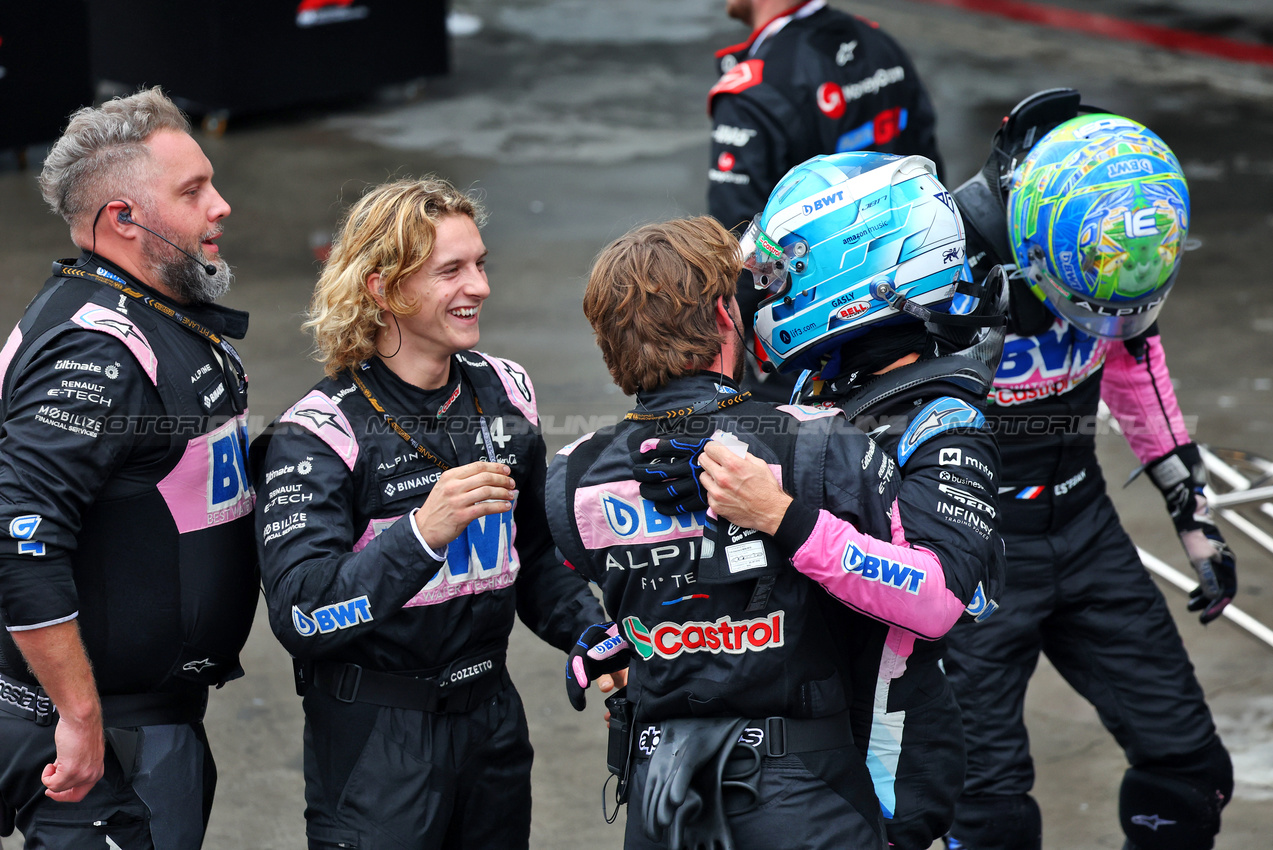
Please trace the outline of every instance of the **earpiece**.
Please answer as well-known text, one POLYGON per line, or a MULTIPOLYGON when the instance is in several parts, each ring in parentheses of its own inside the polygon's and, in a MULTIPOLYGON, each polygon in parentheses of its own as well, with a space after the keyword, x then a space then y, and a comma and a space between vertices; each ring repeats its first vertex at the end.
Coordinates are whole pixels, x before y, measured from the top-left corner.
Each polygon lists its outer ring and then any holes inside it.
POLYGON ((131 207, 125 204, 125 208, 118 213, 117 220, 121 223, 134 225, 151 234, 168 244, 181 253, 198 263, 208 276, 214 276, 217 271, 216 266, 211 263, 203 263, 200 258, 181 248, 162 235, 135 221, 131 217, 131 207))

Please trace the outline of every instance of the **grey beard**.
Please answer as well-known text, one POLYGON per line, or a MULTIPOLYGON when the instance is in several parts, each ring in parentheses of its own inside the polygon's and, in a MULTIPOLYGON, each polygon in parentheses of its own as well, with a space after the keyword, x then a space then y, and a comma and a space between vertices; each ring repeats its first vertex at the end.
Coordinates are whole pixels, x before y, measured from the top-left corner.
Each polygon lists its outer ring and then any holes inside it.
POLYGON ((215 301, 227 293, 233 281, 233 275, 227 263, 219 257, 198 262, 177 252, 166 245, 160 250, 146 249, 156 279, 180 301, 196 305, 205 305, 215 301), (216 274, 209 276, 203 268, 209 261, 216 267, 216 274))
POLYGON ((179 259, 161 262, 157 270, 160 280, 182 301, 197 305, 204 305, 214 302, 227 293, 233 281, 233 274, 225 261, 218 257, 212 262, 216 269, 216 274, 209 276, 203 268, 204 263, 198 263, 185 257, 179 259))

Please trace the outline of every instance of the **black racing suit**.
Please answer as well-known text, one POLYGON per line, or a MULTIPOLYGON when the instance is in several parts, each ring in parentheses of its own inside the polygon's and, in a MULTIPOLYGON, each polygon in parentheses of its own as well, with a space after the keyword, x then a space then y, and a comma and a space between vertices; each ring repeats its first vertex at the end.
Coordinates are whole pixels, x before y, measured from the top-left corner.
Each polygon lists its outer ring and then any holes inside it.
POLYGON ((216 782, 201 722, 209 688, 242 675, 238 657, 254 618, 258 581, 250 518, 254 496, 246 471, 246 384, 235 352, 221 335, 243 336, 247 314, 225 308, 176 306, 104 259, 87 256, 58 264, 0 351, 0 413, 0 529, 0 615, 6 630, 0 637, 0 835, 20 827, 29 847, 136 846, 198 847, 216 782), (54 802, 45 797, 40 773, 54 758, 55 715, 8 633, 45 627, 74 620, 93 668, 108 744, 104 776, 81 803, 54 802), (169 317, 174 309, 208 333, 203 335, 169 317))
POLYGON ((897 485, 894 460, 835 412, 733 400, 736 390, 716 374, 676 379, 662 389, 638 394, 641 411, 677 411, 717 399, 717 412, 651 421, 628 421, 590 435, 559 453, 549 470, 548 503, 556 541, 570 563, 601 586, 606 607, 634 647, 628 690, 635 707, 636 762, 629 808, 627 847, 647 846, 642 830, 641 794, 659 725, 678 718, 731 717, 748 719, 785 718, 793 740, 803 723, 829 722, 837 733, 764 759, 759 810, 729 819, 738 847, 883 847, 883 822, 864 757, 854 746, 847 711, 855 699, 849 659, 867 625, 857 611, 937 639, 964 610, 934 554, 911 546, 902 518, 893 509, 897 485), (721 584, 700 582, 699 547, 703 541, 704 513, 670 517, 657 512, 632 478, 631 455, 668 431, 708 436, 718 428, 734 434, 771 467, 794 499, 776 535, 775 583, 768 594, 757 592, 761 580, 721 584))
POLYGON ((542 491, 546 459, 531 382, 517 363, 474 352, 454 355, 447 385, 427 392, 404 382, 375 358, 358 371, 372 394, 406 431, 445 464, 455 466, 487 459, 508 464, 520 494, 513 511, 477 519, 436 558, 427 551, 411 517, 443 472, 387 426, 347 372, 323 381, 279 418, 263 451, 256 522, 272 631, 299 663, 304 693, 307 832, 311 846, 528 846, 530 824, 530 748, 523 709, 504 666, 515 611, 537 635, 563 650, 602 613, 585 582, 557 560, 544 515, 542 491))
MULTIPOLYGON (((1066 680, 1092 704, 1131 762, 1122 788, 1123 829, 1141 833, 1137 847, 1209 848, 1211 837, 1174 845, 1168 829, 1144 829, 1131 819, 1148 811, 1212 835, 1219 827, 1219 811, 1232 792, 1232 769, 1167 604, 1144 567, 1109 498, 1095 452, 1098 404, 1103 397, 1139 459, 1146 464, 1190 441, 1171 384, 1156 326, 1127 342, 1095 339, 1053 315, 1020 281, 1012 281, 1008 335, 987 410, 1001 450, 1000 506, 1008 569, 999 613, 982 625, 959 625, 949 634, 946 669, 963 711, 969 771, 952 832, 951 846, 982 850, 1038 847, 1041 824, 1037 806, 1029 794, 1035 776, 1023 716, 1025 689, 1042 650, 1066 680)), ((984 215, 968 228, 968 255, 977 275, 1001 260, 1001 253, 979 234, 1007 231, 1003 219, 984 215)))
MULTIPOLYGON (((774 187, 787 171, 816 155, 858 150, 925 156, 936 164, 940 178, 943 165, 936 146, 934 109, 909 57, 894 39, 872 22, 826 7, 824 0, 810 0, 756 29, 746 42, 717 51, 721 77, 709 93, 708 108, 713 124, 707 203, 708 213, 737 233, 763 209, 774 187)), ((795 377, 751 375, 747 386, 771 401, 787 401, 795 377)), ((737 291, 749 345, 761 357, 750 328, 760 295, 746 279, 737 291)))
MULTIPOLYGON (((898 463, 902 477, 896 506, 909 544, 930 550, 940 559, 948 583, 967 606, 969 621, 981 621, 995 612, 1004 570, 1003 544, 998 534, 997 486, 1000 454, 981 412, 990 375, 988 366, 964 357, 949 356, 922 360, 855 384, 849 375, 838 380, 812 379, 801 388, 800 401, 820 407, 834 406, 875 439, 898 463)), ((891 846, 905 850, 925 850, 948 830, 964 780, 965 754, 959 707, 941 666, 945 641, 924 640, 903 629, 865 619, 851 657, 854 668, 854 735, 870 766, 891 846)))

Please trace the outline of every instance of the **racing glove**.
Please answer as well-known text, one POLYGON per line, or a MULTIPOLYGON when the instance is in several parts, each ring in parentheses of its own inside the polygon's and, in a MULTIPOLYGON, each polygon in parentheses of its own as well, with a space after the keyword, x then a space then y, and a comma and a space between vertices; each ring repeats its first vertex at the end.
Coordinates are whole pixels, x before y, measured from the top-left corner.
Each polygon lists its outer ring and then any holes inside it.
POLYGON ((1199 579, 1199 586, 1191 592, 1187 610, 1201 612, 1199 618, 1203 625, 1216 619, 1237 593, 1236 563, 1234 555, 1215 524, 1204 493, 1207 480, 1205 467, 1197 444, 1189 443, 1178 447, 1145 467, 1151 479, 1162 493, 1184 549, 1199 579))
POLYGON ((707 510, 707 497, 698 478, 703 471, 698 458, 710 437, 694 439, 682 436, 660 438, 652 447, 649 440, 642 444, 642 450, 633 455, 633 475, 640 485, 641 496, 652 502, 660 513, 672 516, 707 510))
POLYGON ((670 831, 667 840, 669 848, 714 848, 718 845, 711 838, 731 841, 719 802, 720 772, 713 768, 723 749, 731 751, 747 721, 734 718, 680 718, 663 722, 659 743, 650 759, 642 801, 643 826, 646 836, 655 841, 663 841, 665 831, 670 831), (705 805, 708 817, 687 835, 686 827, 704 814, 705 805), (717 834, 716 825, 724 828, 724 837, 717 834), (705 769, 708 776, 697 776, 705 769), (687 846, 686 837, 693 842, 687 846))
POLYGON ((585 691, 597 676, 617 671, 627 666, 631 647, 627 640, 620 635, 618 625, 613 622, 590 625, 581 635, 569 654, 566 669, 566 691, 572 707, 577 711, 583 711, 586 706, 585 691))

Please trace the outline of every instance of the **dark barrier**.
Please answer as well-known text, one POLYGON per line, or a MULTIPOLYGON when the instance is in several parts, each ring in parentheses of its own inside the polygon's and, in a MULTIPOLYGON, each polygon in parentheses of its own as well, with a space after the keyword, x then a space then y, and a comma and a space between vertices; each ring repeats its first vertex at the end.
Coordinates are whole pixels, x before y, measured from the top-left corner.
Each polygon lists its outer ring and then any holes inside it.
POLYGON ((37 143, 53 141, 59 136, 71 112, 92 102, 93 88, 90 74, 86 0, 3 0, 0 4, 0 149, 23 148, 37 143))
POLYGON ((191 113, 224 117, 232 113, 264 112, 295 105, 354 96, 448 71, 445 0, 136 0, 89 0, 94 78, 130 88, 159 84, 191 113))

